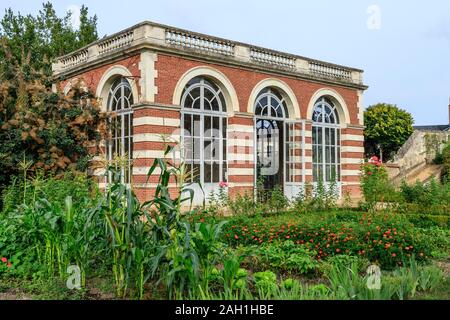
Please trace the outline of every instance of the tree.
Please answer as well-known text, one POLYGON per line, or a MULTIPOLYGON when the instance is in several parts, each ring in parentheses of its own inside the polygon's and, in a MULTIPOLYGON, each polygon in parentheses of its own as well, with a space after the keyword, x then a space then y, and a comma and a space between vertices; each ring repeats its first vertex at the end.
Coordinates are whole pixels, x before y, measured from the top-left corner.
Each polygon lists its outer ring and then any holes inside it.
POLYGON ((365 147, 366 155, 370 157, 375 154, 379 154, 378 146, 381 147, 381 152, 385 160, 391 159, 392 157, 413 133, 413 125, 414 121, 412 115, 406 111, 399 108, 395 105, 381 103, 368 107, 364 114, 364 119, 366 128, 364 132, 365 138, 365 147))
MULTIPOLYGON (((80 26, 78 30, 74 30, 71 24, 71 13, 69 12, 63 18, 58 17, 51 3, 47 1, 36 17, 31 15, 23 16, 19 13, 15 14, 11 8, 7 9, 3 18, 0 22, 0 38, 6 39, 9 49, 14 57, 21 64, 21 60, 31 54, 30 62, 36 70, 44 69, 47 74, 51 74, 51 63, 54 58, 66 54, 82 47, 98 39, 97 28, 97 16, 89 17, 88 7, 82 6, 80 13, 80 26)), ((0 59, 4 60, 5 56, 4 50, 0 50, 0 59)))
POLYGON ((54 83, 51 72, 51 62, 56 57, 77 49, 97 39, 96 23, 97 17, 88 18, 88 9, 83 6, 81 10, 80 30, 73 30, 70 21, 70 14, 66 14, 63 18, 58 18, 52 4, 47 2, 37 16, 15 14, 11 9, 7 10, 0 24, 0 189, 11 181, 12 177, 18 174, 21 170, 40 171, 57 175, 69 169, 86 171, 93 149, 103 137, 106 131, 104 117, 100 110, 96 99, 80 85, 75 85, 66 97, 60 90, 56 92, 51 88, 54 83))

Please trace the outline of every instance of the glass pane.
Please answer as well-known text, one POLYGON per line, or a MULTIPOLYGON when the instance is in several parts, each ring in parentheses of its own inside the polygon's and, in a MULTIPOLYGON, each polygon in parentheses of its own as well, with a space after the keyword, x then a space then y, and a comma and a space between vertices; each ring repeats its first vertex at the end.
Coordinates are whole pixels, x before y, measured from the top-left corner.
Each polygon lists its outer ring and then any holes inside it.
POLYGON ((193 181, 195 182, 199 182, 200 180, 200 164, 198 163, 194 163, 193 168, 193 172, 192 170, 193 176, 193 181))
POLYGON ((213 148, 211 140, 205 140, 204 143, 204 159, 207 160, 211 160, 212 158, 212 152, 213 148))
POLYGON ((264 107, 262 110, 262 111, 261 115, 264 116, 268 116, 268 107, 264 107))
POLYGON ((185 102, 183 107, 186 108, 192 108, 193 101, 192 97, 188 94, 186 98, 185 97, 185 102))
POLYGON ((283 110, 281 106, 279 106, 276 110, 276 116, 282 118, 284 117, 283 112, 283 110))
POLYGON ((330 128, 325 128, 325 143, 328 145, 332 144, 331 143, 331 139, 330 128))
POLYGON ((259 102, 262 107, 264 107, 268 105, 268 99, 269 98, 265 97, 261 99, 260 98, 259 102))
POLYGON ((323 140, 322 139, 323 128, 316 128, 318 129, 317 136, 317 144, 322 144, 323 140))
POLYGON ((184 114, 184 125, 183 123, 184 134, 187 136, 191 136, 192 134, 192 115, 188 114, 184 114))
POLYGON ((212 168, 211 163, 205 161, 204 166, 204 183, 210 183, 212 179, 212 171, 211 173, 212 168))
POLYGON ((317 157, 318 155, 317 160, 317 162, 320 163, 322 163, 323 159, 323 148, 320 144, 318 147, 317 157))
POLYGON ((319 147, 315 146, 313 148, 313 163, 317 163, 318 161, 318 148, 319 147))
POLYGON ((203 101, 204 105, 204 110, 209 110, 207 111, 211 110, 211 105, 209 101, 205 100, 203 101))
POLYGON ((326 146, 325 149, 325 163, 330 163, 331 161, 331 148, 328 146, 326 146))
POLYGON ((198 137, 203 133, 200 127, 201 124, 200 119, 200 115, 193 115, 193 130, 192 134, 197 137, 198 137))
POLYGON ((227 120, 226 118, 222 118, 222 138, 226 139, 227 137, 227 120))
POLYGON ((262 111, 262 107, 258 104, 256 107, 255 112, 256 115, 261 115, 262 111))
POLYGON ((193 141, 193 159, 198 160, 200 160, 200 149, 201 145, 200 138, 194 138, 193 141))
POLYGON ((200 98, 200 91, 201 93, 200 87, 197 87, 193 89, 190 92, 190 94, 194 100, 198 98, 200 98))
POLYGON ((212 135, 212 130, 211 132, 212 124, 211 117, 209 116, 205 116, 204 119, 204 136, 207 137, 211 137, 212 135))
POLYGON ((212 182, 217 183, 221 182, 220 179, 220 166, 219 162, 215 162, 214 161, 212 171, 213 169, 213 175, 212 182))
POLYGON ((213 136, 220 137, 220 118, 218 117, 213 117, 213 122, 212 126, 213 130, 213 136))
POLYGON ((129 131, 129 116, 127 113, 124 117, 125 131, 125 133, 124 131, 125 136, 129 136, 130 132, 129 131))
POLYGON ((194 101, 193 106, 193 108, 196 109, 200 109, 201 107, 201 103, 200 98, 198 98, 194 101))

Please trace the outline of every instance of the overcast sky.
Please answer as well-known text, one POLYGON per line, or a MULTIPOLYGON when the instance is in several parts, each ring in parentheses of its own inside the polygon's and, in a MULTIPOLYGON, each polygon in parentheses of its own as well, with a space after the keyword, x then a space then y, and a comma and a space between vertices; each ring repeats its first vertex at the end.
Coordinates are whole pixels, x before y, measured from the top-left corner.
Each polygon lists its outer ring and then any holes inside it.
MULTIPOLYGON (((100 36, 111 34, 145 20, 149 20, 212 35, 340 64, 365 69, 364 81, 370 87, 365 94, 364 101, 365 106, 380 102, 394 103, 412 113, 417 124, 447 124, 450 92, 450 0, 413 1, 401 0, 312 0, 308 1, 288 0, 130 0, 54 0, 54 5, 60 14, 69 9, 75 10, 83 4, 88 5, 90 12, 98 15, 100 36)), ((1 11, 9 7, 24 14, 37 13, 42 1, 36 0, 0 0, 1 11)))

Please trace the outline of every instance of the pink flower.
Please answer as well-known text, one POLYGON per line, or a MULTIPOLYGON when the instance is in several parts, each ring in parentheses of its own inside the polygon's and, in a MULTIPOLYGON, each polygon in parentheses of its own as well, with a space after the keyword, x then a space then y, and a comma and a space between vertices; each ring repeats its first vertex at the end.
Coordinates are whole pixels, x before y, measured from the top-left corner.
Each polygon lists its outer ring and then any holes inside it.
POLYGON ((375 163, 379 162, 379 161, 378 157, 374 156, 370 158, 369 162, 371 163, 375 163))
POLYGON ((6 257, 2 257, 1 260, 3 263, 7 263, 7 261, 8 261, 6 257))
POLYGON ((371 176, 372 174, 373 173, 369 171, 368 173, 367 171, 367 175, 371 176))
POLYGON ((222 188, 227 188, 228 187, 228 183, 223 181, 219 183, 219 187, 222 188))

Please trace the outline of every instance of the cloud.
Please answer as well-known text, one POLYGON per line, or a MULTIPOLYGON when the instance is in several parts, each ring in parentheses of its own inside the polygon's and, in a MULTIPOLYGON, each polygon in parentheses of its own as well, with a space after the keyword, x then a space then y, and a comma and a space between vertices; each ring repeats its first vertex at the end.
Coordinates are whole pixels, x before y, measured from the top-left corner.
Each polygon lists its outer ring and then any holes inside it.
POLYGON ((71 14, 71 23, 74 29, 79 29, 80 25, 80 6, 72 4, 67 7, 66 12, 70 12, 71 14))

